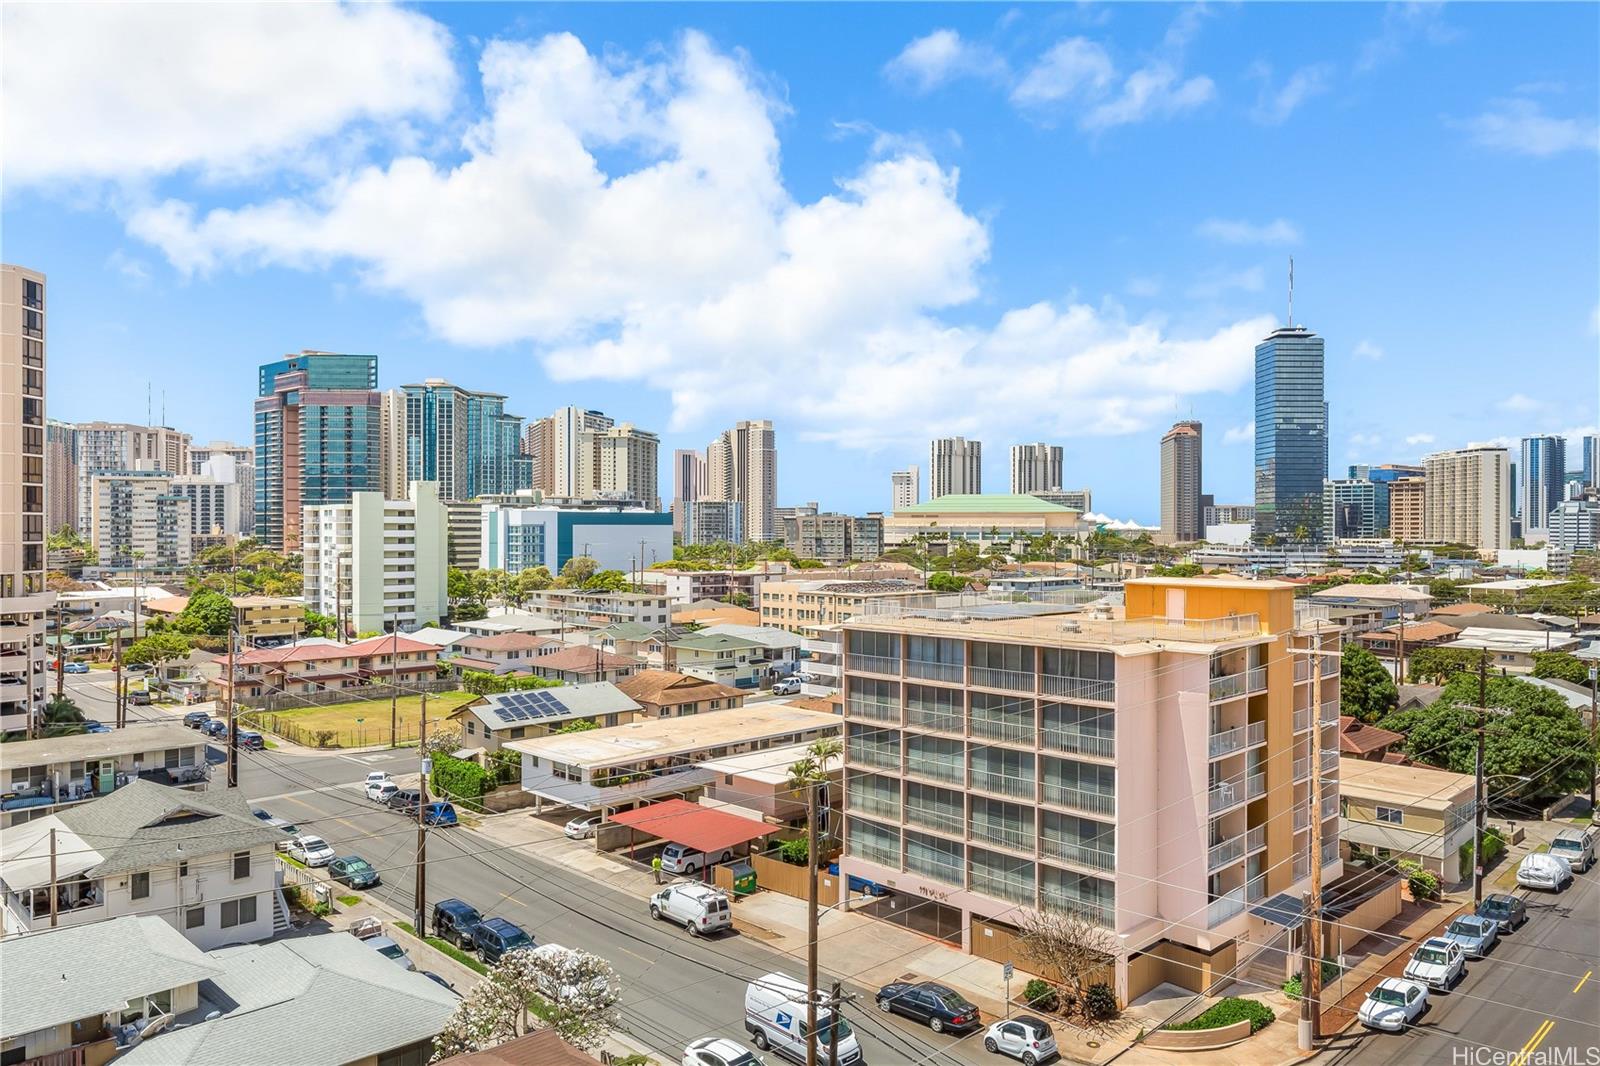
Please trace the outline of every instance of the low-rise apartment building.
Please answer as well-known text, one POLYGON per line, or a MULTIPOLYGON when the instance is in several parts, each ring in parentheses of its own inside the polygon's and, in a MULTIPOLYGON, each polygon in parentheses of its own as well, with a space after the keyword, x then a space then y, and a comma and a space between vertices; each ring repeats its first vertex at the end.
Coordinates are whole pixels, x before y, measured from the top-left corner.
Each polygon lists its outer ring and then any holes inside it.
MULTIPOLYGON (((313 693, 395 683, 405 688, 436 678, 439 649, 432 644, 393 634, 351 643, 317 642, 256 649, 235 658, 236 699, 242 702, 258 701, 273 695, 313 693)), ((219 690, 227 688, 230 680, 224 675, 215 682, 219 690)))
POLYGON ((456 640, 450 647, 451 654, 450 665, 458 672, 469 669, 501 674, 530 670, 534 659, 566 649, 569 645, 555 638, 534 636, 524 633, 504 633, 492 635, 469 635, 456 640))
POLYGON ((694 677, 742 689, 758 688, 766 669, 765 650, 758 642, 738 636, 694 633, 674 641, 667 650, 667 667, 694 677))
POLYGON ((1065 909, 1087 916, 1117 938, 1116 991, 1124 1002, 1140 996, 1163 968, 1136 961, 1146 955, 1171 963, 1166 976, 1201 989, 1206 965, 1226 970, 1279 928, 1251 908, 1277 893, 1297 893, 1310 876, 1312 818, 1323 826, 1322 865, 1338 870, 1337 776, 1338 654, 1321 656, 1321 707, 1314 706, 1315 664, 1296 650, 1337 652, 1336 631, 1319 623, 1309 632, 1295 628, 1291 583, 1224 579, 1130 580, 1122 612, 1020 604, 1011 616, 998 604, 981 614, 910 607, 845 622, 845 850, 840 870, 886 886, 923 912, 917 926, 980 953, 1014 933, 1018 910, 1065 909), (1312 776, 1322 773, 1324 801, 1312 810, 1312 776))
POLYGON ((276 884, 275 847, 283 834, 253 816, 241 791, 186 792, 141 779, 96 800, 0 830, 0 890, 6 935, 99 922, 129 914, 158 915, 203 950, 226 944, 265 939, 288 924, 287 909, 276 884))
POLYGON ((834 564, 874 560, 883 554, 883 513, 874 512, 861 516, 826 512, 788 515, 782 521, 784 546, 800 558, 820 560, 825 563, 834 564))
POLYGON ((4 766, 0 780, 0 829, 100 798, 135 781, 142 780, 192 789, 205 789, 209 775, 205 737, 178 724, 134 725, 113 731, 6 743, 3 750, 4 766))
POLYGON ((813 627, 843 622, 866 610, 868 604, 894 602, 933 606, 936 597, 919 584, 907 580, 887 579, 883 580, 797 580, 768 582, 762 587, 759 603, 761 625, 775 626, 802 633, 813 627))
MULTIPOLYGON (((296 598, 255 595, 248 595, 232 598, 237 630, 240 636, 250 641, 259 640, 297 639, 304 631, 306 603, 296 598)), ((189 603, 189 596, 171 596, 148 599, 142 607, 150 614, 171 619, 182 613, 189 603)))
POLYGON ((552 589, 536 593, 530 598, 529 607, 535 611, 558 621, 566 630, 598 630, 619 622, 636 622, 663 626, 671 622, 672 602, 664 592, 603 592, 579 590, 552 589))
POLYGON ((766 581, 780 579, 784 573, 760 568, 742 570, 724 569, 711 570, 673 569, 663 567, 646 570, 642 575, 642 583, 648 586, 659 586, 676 608, 704 600, 727 601, 733 596, 745 596, 752 605, 756 602, 761 588, 766 581))
POLYGON ((1471 876, 1471 869, 1463 870, 1460 863, 1461 846, 1475 837, 1475 778, 1437 768, 1342 757, 1339 773, 1340 834, 1346 858, 1358 850, 1381 859, 1408 859, 1419 863, 1447 883, 1455 884, 1471 876))

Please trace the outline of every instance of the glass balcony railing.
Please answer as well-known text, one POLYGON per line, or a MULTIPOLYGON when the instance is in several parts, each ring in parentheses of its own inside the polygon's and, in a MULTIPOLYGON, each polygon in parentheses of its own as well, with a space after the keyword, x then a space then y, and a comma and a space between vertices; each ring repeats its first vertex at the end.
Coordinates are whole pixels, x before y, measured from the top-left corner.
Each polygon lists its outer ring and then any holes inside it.
POLYGON ((1260 825, 1247 830, 1245 848, 1246 852, 1254 852, 1260 850, 1266 846, 1265 825, 1260 825))
POLYGON ((1311 821, 1309 805, 1300 805, 1295 808, 1293 814, 1293 832, 1298 833, 1308 829, 1311 821))
POLYGON ((1293 769, 1293 781, 1298 782, 1309 779, 1311 772, 1311 760, 1310 756, 1303 756, 1294 760, 1293 769))
POLYGON ((1340 715, 1340 700, 1335 699, 1324 701, 1321 708, 1320 721, 1323 727, 1337 725, 1340 715))
POLYGON ((1293 732, 1298 734, 1310 730, 1312 726, 1312 711, 1310 706, 1293 711, 1293 732))
POLYGON ((1208 927, 1213 928, 1244 911, 1246 904, 1246 889, 1241 886, 1214 900, 1208 905, 1207 922, 1208 927))
POLYGON ((1241 834, 1210 847, 1208 854, 1208 872, 1213 872, 1218 869, 1242 858, 1245 852, 1245 835, 1241 834))
POLYGON ((1339 860, 1339 840, 1335 838, 1323 843, 1321 851, 1323 864, 1326 865, 1339 860))

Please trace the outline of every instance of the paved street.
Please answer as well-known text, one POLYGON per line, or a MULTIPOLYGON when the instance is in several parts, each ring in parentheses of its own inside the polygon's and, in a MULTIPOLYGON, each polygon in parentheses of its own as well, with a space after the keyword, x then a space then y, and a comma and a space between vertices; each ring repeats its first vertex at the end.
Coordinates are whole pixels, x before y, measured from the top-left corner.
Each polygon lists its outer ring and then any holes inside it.
POLYGON ((1332 1059, 1341 1066, 1410 1066, 1423 1063, 1480 1066, 1518 1062, 1516 1066, 1536 1066, 1540 1063, 1592 1063, 1600 1038, 1600 908, 1600 869, 1581 875, 1564 894, 1527 893, 1529 920, 1519 931, 1503 939, 1487 959, 1470 963, 1465 979, 1450 993, 1432 993, 1432 1006, 1415 1031, 1397 1035, 1356 1030, 1335 1042, 1332 1059))

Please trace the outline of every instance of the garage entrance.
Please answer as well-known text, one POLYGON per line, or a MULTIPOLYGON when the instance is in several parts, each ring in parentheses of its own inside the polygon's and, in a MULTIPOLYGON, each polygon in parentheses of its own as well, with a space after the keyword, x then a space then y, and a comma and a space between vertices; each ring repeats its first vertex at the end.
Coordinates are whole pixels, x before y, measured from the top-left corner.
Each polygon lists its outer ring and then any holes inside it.
POLYGON ((872 898, 856 906, 854 910, 921 934, 942 940, 957 948, 962 947, 963 913, 960 909, 930 900, 914 898, 890 891, 884 895, 872 898))

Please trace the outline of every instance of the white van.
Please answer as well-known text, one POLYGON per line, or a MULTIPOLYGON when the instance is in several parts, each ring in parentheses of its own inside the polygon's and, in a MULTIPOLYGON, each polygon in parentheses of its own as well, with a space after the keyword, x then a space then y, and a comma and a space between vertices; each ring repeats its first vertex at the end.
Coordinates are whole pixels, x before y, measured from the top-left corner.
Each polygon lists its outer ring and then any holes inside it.
POLYGON ((690 933, 697 936, 731 927, 731 910, 726 893, 721 888, 693 882, 682 882, 669 885, 653 895, 650 901, 650 914, 653 919, 667 919, 684 925, 690 933))
POLYGON ((714 862, 728 862, 732 857, 732 850, 723 849, 716 858, 709 861, 706 855, 680 844, 670 843, 663 848, 660 856, 663 871, 672 874, 692 874, 701 868, 714 862))
MULTIPOLYGON (((770 973, 747 985, 745 1000, 745 1027, 759 1051, 771 1050, 786 1058, 802 1063, 806 1061, 806 987, 802 982, 782 974, 770 973)), ((860 1066, 864 1060, 859 1044, 848 1022, 841 1017, 833 1020, 831 1011, 819 1005, 817 1011, 819 1059, 825 1059, 829 1042, 838 1039, 837 1061, 840 1066, 860 1066)), ((819 990, 816 995, 822 999, 824 994, 819 990)))

